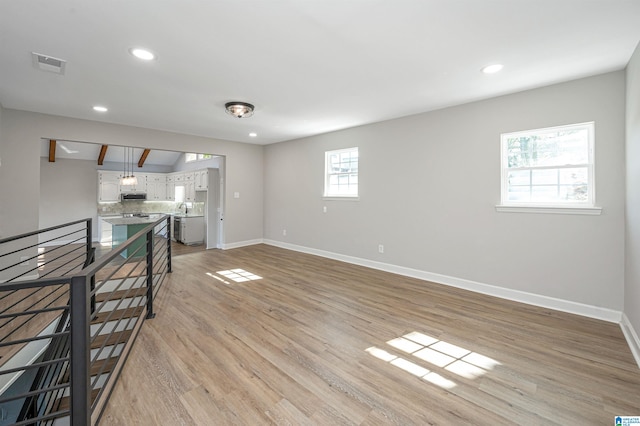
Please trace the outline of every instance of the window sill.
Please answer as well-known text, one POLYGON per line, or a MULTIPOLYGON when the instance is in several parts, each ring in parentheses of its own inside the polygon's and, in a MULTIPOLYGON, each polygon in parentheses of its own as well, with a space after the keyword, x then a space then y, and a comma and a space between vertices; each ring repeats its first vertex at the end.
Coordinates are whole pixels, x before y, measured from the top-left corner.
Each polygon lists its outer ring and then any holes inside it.
POLYGON ((323 200, 328 201, 359 201, 359 197, 357 196, 323 196, 323 200))
POLYGON ((500 212, 515 213, 531 213, 554 214, 592 215, 601 215, 602 209, 601 207, 562 207, 540 206, 522 206, 500 205, 496 205, 496 211, 500 212))

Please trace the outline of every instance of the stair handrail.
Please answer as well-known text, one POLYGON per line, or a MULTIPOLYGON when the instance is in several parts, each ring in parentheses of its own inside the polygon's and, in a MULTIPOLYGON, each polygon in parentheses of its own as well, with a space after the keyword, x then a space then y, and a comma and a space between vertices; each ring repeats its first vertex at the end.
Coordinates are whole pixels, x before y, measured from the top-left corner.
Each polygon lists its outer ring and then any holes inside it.
MULTIPOLYGON (((84 267, 78 272, 74 272, 73 276, 41 278, 37 280, 11 281, 0 284, 0 291, 4 291, 62 285, 68 286, 70 297, 66 308, 69 312, 70 320, 69 327, 61 323, 66 321, 59 321, 58 327, 53 334, 33 337, 29 341, 55 338, 57 342, 64 342, 63 335, 67 335, 71 343, 68 363, 71 367, 71 375, 68 387, 71 394, 70 409, 63 412, 45 414, 37 419, 26 419, 17 424, 29 424, 52 419, 62 414, 70 415, 72 424, 92 424, 98 421, 102 410, 94 412, 91 398, 90 367, 90 324, 92 317, 96 315, 95 298, 96 294, 95 275, 113 260, 132 247, 141 237, 146 239, 145 249, 146 285, 146 318, 153 318, 154 281, 158 288, 167 272, 171 272, 171 227, 170 216, 165 215, 148 225, 107 254, 92 262, 85 262, 84 267), (154 246, 156 227, 162 228, 162 238, 166 239, 166 245, 154 246), (154 273, 154 258, 157 254, 159 267, 156 277, 154 273)), ((21 235, 0 240, 0 244, 34 236, 42 232, 55 230, 65 227, 60 225, 43 230, 25 233, 21 235)), ((67 225, 77 224, 86 220, 90 231, 91 219, 69 222, 67 225)), ((31 395, 23 395, 3 400, 0 394, 0 403, 31 395)), ((63 385, 52 385, 50 389, 64 389, 63 385)), ((48 361, 44 360, 40 365, 33 367, 44 368, 48 361)), ((91 235, 87 239, 87 248, 91 248, 91 235)), ((0 367, 0 374, 6 373, 0 367)), ((37 391, 28 392, 34 396, 37 391)), ((56 353, 52 347, 50 353, 56 353)))

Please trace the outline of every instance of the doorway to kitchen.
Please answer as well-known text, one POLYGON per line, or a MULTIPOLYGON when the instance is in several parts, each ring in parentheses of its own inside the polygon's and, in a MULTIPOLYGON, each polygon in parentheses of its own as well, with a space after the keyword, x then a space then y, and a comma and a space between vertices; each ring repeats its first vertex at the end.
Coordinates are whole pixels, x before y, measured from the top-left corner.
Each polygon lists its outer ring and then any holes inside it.
POLYGON ((123 217, 127 215, 162 214, 181 215, 196 222, 201 221, 201 236, 176 244, 175 254, 223 247, 224 224, 222 220, 224 212, 224 180, 226 157, 213 154, 197 154, 184 152, 95 144, 97 143, 59 140, 54 141, 52 154, 52 141, 43 138, 41 148, 41 179, 40 226, 76 220, 78 216, 94 218, 93 225, 94 240, 99 240, 107 250, 110 238, 109 228, 102 219, 108 217, 123 217), (122 178, 132 174, 136 183, 122 182, 122 178))

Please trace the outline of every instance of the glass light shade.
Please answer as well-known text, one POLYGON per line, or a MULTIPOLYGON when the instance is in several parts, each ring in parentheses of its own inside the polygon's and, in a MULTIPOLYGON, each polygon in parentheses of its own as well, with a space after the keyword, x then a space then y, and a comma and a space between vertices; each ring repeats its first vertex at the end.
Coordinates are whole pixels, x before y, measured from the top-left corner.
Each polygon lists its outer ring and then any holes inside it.
POLYGON ((122 177, 121 181, 121 185, 125 185, 128 186, 133 185, 137 185, 138 182, 136 177, 133 175, 129 176, 126 176, 122 177))
POLYGON ((247 118, 253 115, 254 107, 253 105, 248 103, 242 102, 229 102, 225 104, 225 108, 228 113, 238 118, 247 118))

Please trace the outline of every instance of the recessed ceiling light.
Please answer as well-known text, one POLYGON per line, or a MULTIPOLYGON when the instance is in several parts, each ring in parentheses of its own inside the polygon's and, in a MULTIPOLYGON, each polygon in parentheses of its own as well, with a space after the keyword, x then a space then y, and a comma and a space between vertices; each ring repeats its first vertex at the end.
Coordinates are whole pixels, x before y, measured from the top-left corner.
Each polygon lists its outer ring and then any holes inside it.
POLYGON ((257 137, 257 133, 253 132, 252 132, 248 134, 250 135, 248 136, 253 137, 257 137))
POLYGON ((502 70, 503 69, 503 65, 501 64, 491 64, 493 65, 484 66, 486 67, 482 68, 482 72, 486 74, 491 74, 496 73, 502 70))
POLYGON ((149 61, 155 59, 155 55, 150 51, 142 48, 133 48, 129 49, 129 51, 132 55, 142 60, 149 61))
POLYGON ((95 105, 97 106, 93 106, 93 110, 99 112, 107 112, 108 110, 109 109, 103 106, 95 105))

